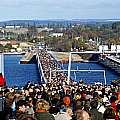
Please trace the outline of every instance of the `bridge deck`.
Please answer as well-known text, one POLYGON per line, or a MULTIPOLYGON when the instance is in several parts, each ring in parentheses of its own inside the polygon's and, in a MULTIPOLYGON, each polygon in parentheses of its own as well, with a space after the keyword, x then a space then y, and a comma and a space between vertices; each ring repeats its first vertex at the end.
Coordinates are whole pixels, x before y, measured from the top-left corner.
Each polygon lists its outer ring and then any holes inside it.
POLYGON ((120 53, 119 51, 115 52, 117 51, 82 51, 78 52, 71 52, 71 54, 79 54, 77 53, 82 54, 104 54, 102 53, 107 54, 113 54, 120 53))
POLYGON ((113 56, 107 56, 106 58, 110 60, 119 64, 120 64, 120 59, 117 58, 113 56))

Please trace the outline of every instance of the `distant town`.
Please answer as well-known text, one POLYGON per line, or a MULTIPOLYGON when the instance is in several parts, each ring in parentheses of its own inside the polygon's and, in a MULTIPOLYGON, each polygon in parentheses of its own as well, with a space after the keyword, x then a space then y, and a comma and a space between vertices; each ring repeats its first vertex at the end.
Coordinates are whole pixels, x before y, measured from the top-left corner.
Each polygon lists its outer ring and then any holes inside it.
POLYGON ((102 20, 95 20, 89 19, 91 20, 73 20, 69 21, 61 20, 47 20, 43 21, 27 20, 14 20, 12 21, 0 22, 0 51, 3 52, 20 52, 31 49, 36 46, 46 47, 51 50, 56 51, 67 51, 94 50, 99 50, 98 46, 103 45, 108 45, 109 50, 111 45, 119 45, 120 43, 120 24, 119 20, 106 20, 108 19, 102 20))

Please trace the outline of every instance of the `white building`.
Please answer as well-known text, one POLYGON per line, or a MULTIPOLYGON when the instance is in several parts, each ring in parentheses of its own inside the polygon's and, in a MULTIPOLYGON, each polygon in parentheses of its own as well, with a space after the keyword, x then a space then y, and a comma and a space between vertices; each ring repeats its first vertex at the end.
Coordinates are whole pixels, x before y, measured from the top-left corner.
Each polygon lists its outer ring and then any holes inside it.
POLYGON ((111 51, 116 51, 116 45, 111 45, 111 51))
POLYGON ((99 49, 100 52, 107 51, 108 51, 108 45, 101 45, 100 44, 99 49))
POLYGON ((38 33, 42 32, 43 31, 47 31, 48 32, 53 30, 53 28, 49 28, 46 27, 42 28, 36 28, 38 33))
POLYGON ((116 45, 117 52, 120 52, 120 45, 116 45))
POLYGON ((19 28, 22 26, 11 26, 13 25, 9 26, 8 25, 5 27, 9 29, 12 28, 10 29, 19 28))
POLYGON ((49 35, 52 37, 62 37, 63 35, 63 33, 53 33, 49 35))

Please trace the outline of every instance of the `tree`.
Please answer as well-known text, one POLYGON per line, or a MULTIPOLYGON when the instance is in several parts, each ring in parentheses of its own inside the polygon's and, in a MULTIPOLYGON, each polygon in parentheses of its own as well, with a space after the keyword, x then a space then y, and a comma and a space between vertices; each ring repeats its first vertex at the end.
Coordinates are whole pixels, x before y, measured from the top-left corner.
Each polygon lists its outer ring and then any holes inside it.
POLYGON ((110 39, 109 42, 111 44, 115 44, 113 45, 117 44, 115 39, 110 39))
POLYGON ((10 49, 12 48, 12 45, 9 43, 8 42, 5 46, 5 48, 10 49))
POLYGON ((4 47, 1 43, 0 45, 0 52, 3 52, 4 51, 4 47))
POLYGON ((85 40, 84 42, 83 37, 79 38, 76 42, 76 44, 80 49, 84 49, 85 44, 85 40))

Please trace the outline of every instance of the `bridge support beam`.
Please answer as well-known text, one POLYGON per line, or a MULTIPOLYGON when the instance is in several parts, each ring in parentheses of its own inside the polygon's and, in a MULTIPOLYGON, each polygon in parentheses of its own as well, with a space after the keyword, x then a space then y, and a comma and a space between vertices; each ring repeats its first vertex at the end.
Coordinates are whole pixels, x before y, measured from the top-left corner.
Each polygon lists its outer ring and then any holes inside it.
POLYGON ((69 61, 68 70, 68 74, 67 83, 69 86, 70 76, 71 64, 71 53, 70 51, 69 57, 69 61))
POLYGON ((1 72, 4 78, 4 54, 2 53, 0 53, 0 74, 1 72))

